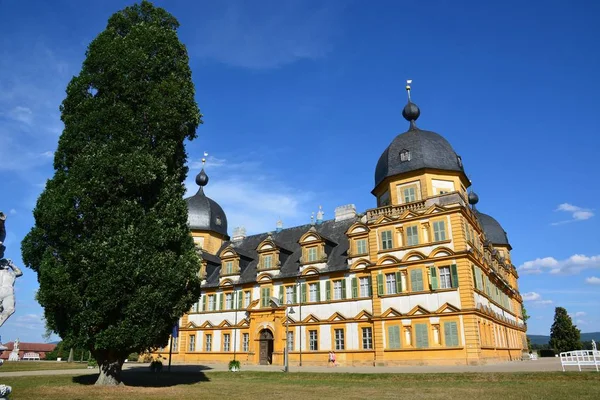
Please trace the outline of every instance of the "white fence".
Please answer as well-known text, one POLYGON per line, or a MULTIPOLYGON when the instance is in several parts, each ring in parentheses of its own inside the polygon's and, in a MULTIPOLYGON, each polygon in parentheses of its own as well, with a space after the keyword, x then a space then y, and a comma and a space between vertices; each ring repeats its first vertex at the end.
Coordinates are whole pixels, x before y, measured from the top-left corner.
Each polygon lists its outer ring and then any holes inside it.
POLYGON ((600 371, 599 369, 600 363, 600 352, 591 350, 579 350, 573 351, 560 353, 561 364, 564 372, 565 370, 565 366, 578 366, 579 371, 581 371, 581 367, 595 367, 596 371, 600 371))
POLYGON ((24 353, 22 360, 40 360, 40 357, 39 353, 31 352, 26 352, 28 353, 24 353))

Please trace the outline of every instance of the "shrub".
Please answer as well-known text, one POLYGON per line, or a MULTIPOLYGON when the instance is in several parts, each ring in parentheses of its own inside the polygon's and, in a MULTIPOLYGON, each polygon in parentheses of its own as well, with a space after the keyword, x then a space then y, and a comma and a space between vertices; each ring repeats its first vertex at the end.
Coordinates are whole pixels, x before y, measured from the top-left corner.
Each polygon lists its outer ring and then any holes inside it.
POLYGON ((138 353, 130 353, 127 358, 129 362, 134 362, 138 361, 139 355, 138 353))
POLYGON ((228 365, 228 368, 230 371, 236 369, 234 370, 239 370, 241 365, 239 360, 231 360, 228 365))
POLYGON ((543 349, 538 351, 540 357, 555 357, 555 353, 554 350, 550 349, 543 349))

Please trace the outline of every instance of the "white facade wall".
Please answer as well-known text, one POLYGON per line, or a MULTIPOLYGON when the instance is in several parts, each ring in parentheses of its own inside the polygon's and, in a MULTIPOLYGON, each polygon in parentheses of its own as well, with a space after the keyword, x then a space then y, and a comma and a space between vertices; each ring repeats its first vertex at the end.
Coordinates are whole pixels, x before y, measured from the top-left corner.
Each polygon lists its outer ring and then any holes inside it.
POLYGON ((381 298, 382 313, 391 307, 403 314, 410 312, 415 306, 420 306, 431 312, 434 312, 447 302, 460 309, 461 307, 460 296, 458 291, 447 291, 447 292, 416 294, 405 296, 381 298))
MULTIPOLYGON (((371 314, 372 314, 372 305, 370 299, 361 300, 352 299, 345 301, 337 302, 329 304, 302 304, 301 309, 302 317, 303 321, 310 313, 320 320, 326 320, 333 314, 337 312, 346 318, 353 318, 363 310, 371 314)), ((292 317, 296 320, 300 319, 299 312, 299 306, 294 304, 293 308, 295 313, 292 317)))

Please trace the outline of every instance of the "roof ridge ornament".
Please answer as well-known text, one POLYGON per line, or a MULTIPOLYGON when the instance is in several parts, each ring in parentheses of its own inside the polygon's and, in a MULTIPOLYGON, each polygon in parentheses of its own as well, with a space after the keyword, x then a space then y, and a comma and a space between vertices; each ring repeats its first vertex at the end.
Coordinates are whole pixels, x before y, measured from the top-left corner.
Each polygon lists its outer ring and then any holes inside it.
POLYGON ((411 90, 412 80, 406 80, 406 89, 408 98, 408 102, 404 108, 402 114, 405 119, 410 122, 410 130, 414 130, 417 129, 415 121, 419 118, 420 114, 420 109, 416 104, 412 103, 411 96, 411 90))
POLYGON ((202 154, 204 155, 202 159, 202 168, 201 170, 196 177, 196 182, 199 187, 200 185, 199 191, 203 191, 203 187, 207 185, 209 181, 209 178, 205 171, 206 158, 208 155, 207 151, 202 154))

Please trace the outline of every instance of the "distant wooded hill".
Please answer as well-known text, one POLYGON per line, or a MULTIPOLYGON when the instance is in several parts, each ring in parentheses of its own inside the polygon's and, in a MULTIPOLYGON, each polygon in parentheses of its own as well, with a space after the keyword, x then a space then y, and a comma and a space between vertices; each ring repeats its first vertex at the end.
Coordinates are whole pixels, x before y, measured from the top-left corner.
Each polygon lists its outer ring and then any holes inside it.
MULTIPOLYGON (((550 336, 542 335, 527 335, 529 338, 532 344, 541 345, 549 344, 550 336)), ((589 333, 581 333, 581 341, 584 342, 588 341, 595 340, 600 347, 600 332, 591 332, 589 333)))

